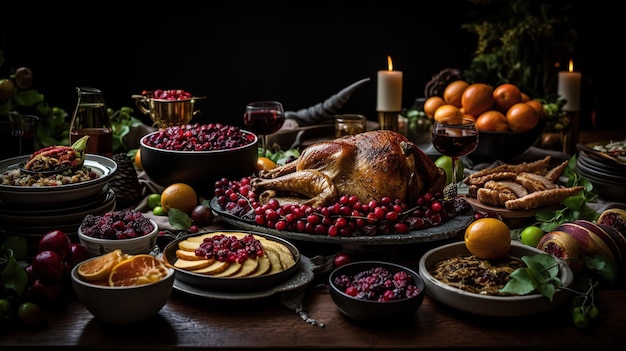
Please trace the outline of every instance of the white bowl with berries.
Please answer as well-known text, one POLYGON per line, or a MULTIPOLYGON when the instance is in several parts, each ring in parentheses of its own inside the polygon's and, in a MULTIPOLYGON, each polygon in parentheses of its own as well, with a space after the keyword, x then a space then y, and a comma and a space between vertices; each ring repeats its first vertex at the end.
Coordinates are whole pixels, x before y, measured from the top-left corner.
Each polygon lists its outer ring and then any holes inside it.
POLYGON ((78 236, 81 243, 86 246, 92 256, 98 256, 119 249, 126 254, 143 254, 148 253, 155 247, 159 229, 157 223, 145 216, 141 212, 134 210, 118 210, 116 211, 109 211, 102 215, 87 215, 83 220, 78 230, 78 236))

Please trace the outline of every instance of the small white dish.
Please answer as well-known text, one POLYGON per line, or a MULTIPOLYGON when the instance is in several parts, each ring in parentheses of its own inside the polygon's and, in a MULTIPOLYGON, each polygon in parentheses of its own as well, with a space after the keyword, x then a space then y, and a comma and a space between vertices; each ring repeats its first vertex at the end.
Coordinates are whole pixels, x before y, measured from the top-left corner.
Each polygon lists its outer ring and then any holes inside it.
MULTIPOLYGON (((450 286, 434 277, 429 271, 435 264, 443 260, 460 255, 470 255, 463 240, 432 249, 424 254, 419 261, 419 274, 424 281, 427 295, 439 302, 459 310, 478 315, 498 317, 514 317, 538 314, 556 308, 568 299, 571 293, 563 289, 557 288, 552 301, 542 294, 536 293, 518 296, 500 296, 482 295, 466 291, 450 286)), ((542 250, 512 241, 509 253, 512 257, 532 256, 538 254, 546 254, 542 250)), ((559 276, 563 287, 569 287, 573 282, 574 274, 567 265, 561 264, 559 276)))
POLYGON ((119 248, 125 254, 135 255, 136 254, 147 254, 154 248, 158 234, 159 228, 156 222, 150 219, 150 221, 154 229, 149 233, 139 237, 127 239, 109 239, 95 238, 82 233, 80 225, 78 229, 78 236, 81 244, 85 245, 92 256, 99 256, 113 251, 119 248))

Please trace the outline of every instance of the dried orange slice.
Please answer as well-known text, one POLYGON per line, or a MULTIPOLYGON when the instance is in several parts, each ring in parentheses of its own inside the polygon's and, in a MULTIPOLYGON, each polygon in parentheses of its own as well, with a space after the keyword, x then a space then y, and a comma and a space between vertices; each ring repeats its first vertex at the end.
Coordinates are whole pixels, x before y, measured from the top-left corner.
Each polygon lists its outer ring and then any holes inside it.
POLYGON ((121 250, 118 249, 111 252, 81 263, 77 272, 82 279, 89 282, 108 281, 109 276, 114 266, 123 260, 125 256, 121 250))
POLYGON ((168 269, 162 261, 154 256, 147 254, 139 254, 131 257, 120 262, 114 266, 109 277, 109 286, 133 286, 152 283, 164 278, 168 273, 168 269))

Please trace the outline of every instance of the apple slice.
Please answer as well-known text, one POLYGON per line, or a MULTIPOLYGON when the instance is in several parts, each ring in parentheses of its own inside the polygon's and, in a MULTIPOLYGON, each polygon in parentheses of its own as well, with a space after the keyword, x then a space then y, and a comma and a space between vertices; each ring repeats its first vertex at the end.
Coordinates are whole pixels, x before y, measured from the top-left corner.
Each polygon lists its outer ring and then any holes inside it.
POLYGON ((229 263, 228 262, 220 261, 215 260, 214 262, 203 268, 199 269, 191 270, 192 272, 197 273, 212 275, 214 275, 224 271, 229 267, 229 263))
POLYGON ((271 263, 269 258, 266 253, 266 255, 262 256, 258 258, 258 265, 255 271, 253 272, 249 275, 250 277, 259 276, 266 274, 270 271, 271 267, 271 263))
POLYGON ((208 260, 187 260, 178 258, 174 264, 175 267, 186 270, 191 270, 191 271, 199 269, 204 268, 210 265, 212 263, 208 260))
POLYGON ((216 274, 211 275, 217 277, 229 277, 235 274, 241 270, 242 266, 242 264, 235 261, 229 264, 228 268, 221 272, 216 274))
POLYGON ((255 258, 247 258, 242 264, 240 271, 232 275, 232 277, 245 277, 250 275, 254 272, 255 272, 259 265, 259 260, 255 258))

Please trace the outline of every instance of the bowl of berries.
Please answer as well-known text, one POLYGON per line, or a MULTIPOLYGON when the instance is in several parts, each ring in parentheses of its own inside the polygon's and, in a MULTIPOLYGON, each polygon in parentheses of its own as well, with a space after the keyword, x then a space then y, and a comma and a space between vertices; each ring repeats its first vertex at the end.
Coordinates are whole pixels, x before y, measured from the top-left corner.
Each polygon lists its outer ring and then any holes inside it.
POLYGON ((367 322, 377 321, 381 322, 398 321, 412 319, 424 300, 425 288, 423 280, 414 270, 398 264, 380 261, 360 261, 346 264, 335 269, 329 274, 329 287, 331 298, 341 313, 355 320, 367 322))
POLYGON ((176 183, 185 183, 191 185, 201 195, 212 195, 214 182, 224 177, 235 179, 251 175, 255 172, 258 155, 258 138, 254 133, 231 126, 218 123, 194 124, 167 127, 143 136, 140 141, 140 154, 142 167, 151 180, 164 187, 176 183))
POLYGON ((141 212, 134 210, 120 210, 107 212, 102 215, 86 215, 78 229, 78 236, 81 244, 85 245, 92 256, 97 256, 112 252, 118 249, 122 250, 125 254, 145 254, 150 252, 154 248, 159 230, 157 223, 145 216, 141 212))

